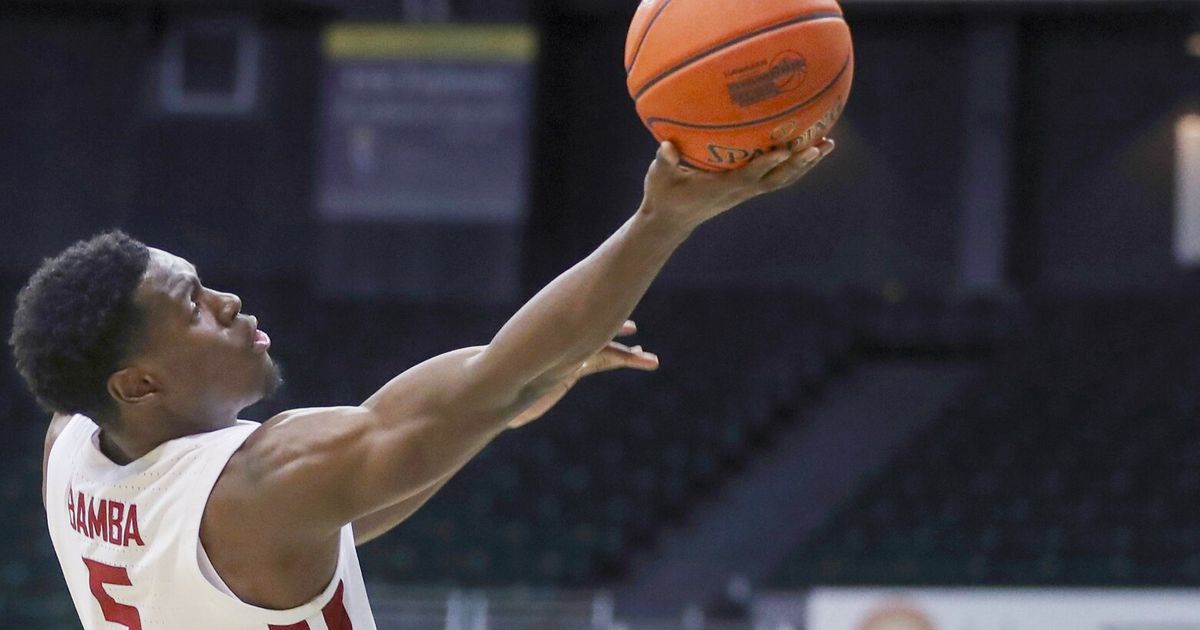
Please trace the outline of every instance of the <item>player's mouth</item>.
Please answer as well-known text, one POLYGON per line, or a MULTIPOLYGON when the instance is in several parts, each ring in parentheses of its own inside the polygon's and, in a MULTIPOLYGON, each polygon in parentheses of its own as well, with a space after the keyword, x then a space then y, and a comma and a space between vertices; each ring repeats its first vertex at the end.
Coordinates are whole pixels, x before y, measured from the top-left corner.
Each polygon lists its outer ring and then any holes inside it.
POLYGON ((252 351, 258 354, 264 353, 271 347, 271 340, 268 334, 258 328, 258 319, 254 316, 249 316, 251 331, 251 345, 252 351))
POLYGON ((257 353, 264 353, 271 347, 271 339, 263 330, 255 330, 253 342, 253 350, 257 353))

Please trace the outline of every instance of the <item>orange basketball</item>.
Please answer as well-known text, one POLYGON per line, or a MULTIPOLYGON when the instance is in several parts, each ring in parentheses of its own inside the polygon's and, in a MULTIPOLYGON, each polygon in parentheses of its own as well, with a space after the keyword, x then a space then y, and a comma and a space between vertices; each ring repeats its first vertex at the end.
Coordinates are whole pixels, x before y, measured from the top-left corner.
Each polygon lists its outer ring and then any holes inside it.
POLYGON ((640 117, 657 140, 674 142, 688 165, 707 170, 728 170, 740 167, 755 156, 783 146, 806 147, 823 138, 841 115, 852 83, 853 53, 849 29, 836 0, 642 0, 630 27, 624 54, 628 88, 640 117))

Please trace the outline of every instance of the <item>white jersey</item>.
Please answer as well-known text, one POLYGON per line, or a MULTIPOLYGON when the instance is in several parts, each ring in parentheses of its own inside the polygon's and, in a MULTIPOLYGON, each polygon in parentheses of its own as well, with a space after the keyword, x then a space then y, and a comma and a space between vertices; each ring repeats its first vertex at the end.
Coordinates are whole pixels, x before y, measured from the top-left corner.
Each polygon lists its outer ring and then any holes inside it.
POLYGON ((199 539, 200 521, 212 488, 233 453, 259 425, 241 420, 235 427, 168 441, 125 467, 114 464, 99 449, 97 425, 82 415, 69 420, 49 453, 46 477, 47 516, 51 538, 84 629, 92 630, 375 630, 350 526, 343 527, 336 571, 328 587, 311 602, 287 611, 270 610, 243 603, 227 588, 213 569, 199 539))

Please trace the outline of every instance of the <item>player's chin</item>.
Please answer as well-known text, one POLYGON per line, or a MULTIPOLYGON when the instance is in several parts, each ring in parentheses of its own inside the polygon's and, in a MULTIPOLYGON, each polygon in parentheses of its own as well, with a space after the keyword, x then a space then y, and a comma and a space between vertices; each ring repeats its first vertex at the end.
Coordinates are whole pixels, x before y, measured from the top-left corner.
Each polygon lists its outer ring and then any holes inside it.
POLYGON ((283 376, 282 370, 278 364, 266 354, 264 359, 261 394, 261 399, 268 399, 278 394, 283 387, 285 382, 283 376))

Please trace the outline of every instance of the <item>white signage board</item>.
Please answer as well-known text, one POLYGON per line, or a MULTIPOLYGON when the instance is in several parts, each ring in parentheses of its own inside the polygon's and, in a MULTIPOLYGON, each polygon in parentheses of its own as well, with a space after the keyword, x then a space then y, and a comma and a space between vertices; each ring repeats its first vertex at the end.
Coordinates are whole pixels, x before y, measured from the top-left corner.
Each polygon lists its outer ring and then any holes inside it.
POLYGON ((756 628, 775 630, 790 628, 809 630, 1200 630, 1200 590, 1036 589, 897 589, 875 588, 851 589, 820 588, 811 591, 802 606, 796 606, 796 598, 777 594, 763 596, 756 607, 756 628))
POLYGON ((1176 126, 1175 201, 1174 253, 1178 263, 1185 267, 1194 267, 1200 264, 1200 115, 1192 114, 1181 117, 1176 126))

